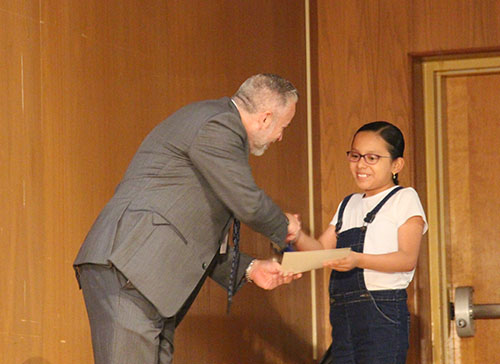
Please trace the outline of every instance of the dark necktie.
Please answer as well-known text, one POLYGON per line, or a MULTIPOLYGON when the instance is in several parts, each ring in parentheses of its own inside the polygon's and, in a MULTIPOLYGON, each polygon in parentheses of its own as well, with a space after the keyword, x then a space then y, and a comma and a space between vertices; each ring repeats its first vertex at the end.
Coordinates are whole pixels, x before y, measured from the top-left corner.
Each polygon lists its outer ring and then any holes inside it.
POLYGON ((228 288, 227 307, 227 313, 229 314, 230 310, 230 306, 231 306, 236 284, 236 277, 238 269, 240 255, 239 248, 239 243, 240 223, 238 219, 234 218, 232 239, 233 239, 234 250, 233 257, 231 265, 231 270, 229 280, 228 288))

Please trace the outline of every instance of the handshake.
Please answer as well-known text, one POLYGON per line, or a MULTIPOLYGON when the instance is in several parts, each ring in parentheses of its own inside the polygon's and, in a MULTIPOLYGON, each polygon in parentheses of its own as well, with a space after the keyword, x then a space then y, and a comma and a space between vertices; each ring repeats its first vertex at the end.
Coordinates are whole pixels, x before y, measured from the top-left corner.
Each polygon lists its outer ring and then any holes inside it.
MULTIPOLYGON (((248 266, 246 274, 247 278, 261 288, 268 290, 273 289, 283 284, 287 284, 297 279, 301 278, 302 274, 287 273, 282 270, 281 266, 276 259, 268 260, 262 260, 256 259, 248 266)), ((286 239, 286 243, 293 243, 299 236, 301 229, 301 223, 297 214, 292 214, 286 213, 289 222, 288 227, 288 231, 286 239)))

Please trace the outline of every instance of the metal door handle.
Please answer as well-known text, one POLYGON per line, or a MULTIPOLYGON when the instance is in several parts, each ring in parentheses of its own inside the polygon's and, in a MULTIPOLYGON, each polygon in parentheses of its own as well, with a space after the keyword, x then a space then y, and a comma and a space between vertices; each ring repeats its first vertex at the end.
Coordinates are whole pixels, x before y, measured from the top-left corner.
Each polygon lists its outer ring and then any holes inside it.
POLYGON ((455 321, 456 330, 459 337, 470 337, 475 335, 475 328, 474 319, 495 319, 500 318, 500 304, 487 304, 473 305, 473 287, 467 286, 465 287, 457 287, 455 291, 455 303, 450 303, 451 313, 451 319, 455 321))

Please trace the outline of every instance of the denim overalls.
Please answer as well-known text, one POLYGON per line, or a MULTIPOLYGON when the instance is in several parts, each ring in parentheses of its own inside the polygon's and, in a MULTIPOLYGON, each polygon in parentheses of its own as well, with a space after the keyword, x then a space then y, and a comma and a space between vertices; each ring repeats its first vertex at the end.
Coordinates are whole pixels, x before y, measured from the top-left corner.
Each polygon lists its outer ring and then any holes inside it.
MULTIPOLYGON (((346 272, 340 272, 332 270, 329 287, 330 301, 330 320, 332 327, 332 344, 321 363, 350 364, 404 364, 408 347, 409 325, 409 315, 406 303, 407 295, 405 289, 371 291, 367 290, 364 279, 363 269, 356 268, 346 272)), ((366 215, 363 226, 347 230, 339 234, 342 224, 343 213, 348 201, 352 195, 346 197, 340 206, 336 227, 337 235, 337 248, 349 247, 356 252, 363 252, 364 242, 367 229, 382 206, 402 187, 394 189, 366 215)))

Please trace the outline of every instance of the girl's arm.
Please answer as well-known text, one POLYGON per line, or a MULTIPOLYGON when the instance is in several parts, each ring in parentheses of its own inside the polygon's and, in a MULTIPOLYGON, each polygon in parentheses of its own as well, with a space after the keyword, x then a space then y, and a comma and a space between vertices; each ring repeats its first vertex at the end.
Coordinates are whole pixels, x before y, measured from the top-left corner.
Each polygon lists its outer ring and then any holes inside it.
POLYGON ((324 265, 329 267, 338 271, 348 271, 356 267, 384 272, 404 272, 413 270, 417 262, 423 231, 425 225, 421 216, 413 216, 406 221, 398 230, 398 251, 391 253, 377 255, 351 252, 349 256, 341 259, 325 262, 324 265))
POLYGON ((319 238, 318 240, 315 239, 302 231, 300 231, 297 239, 294 244, 297 250, 301 251, 310 250, 333 249, 336 247, 336 239, 335 226, 329 225, 328 227, 319 238))

